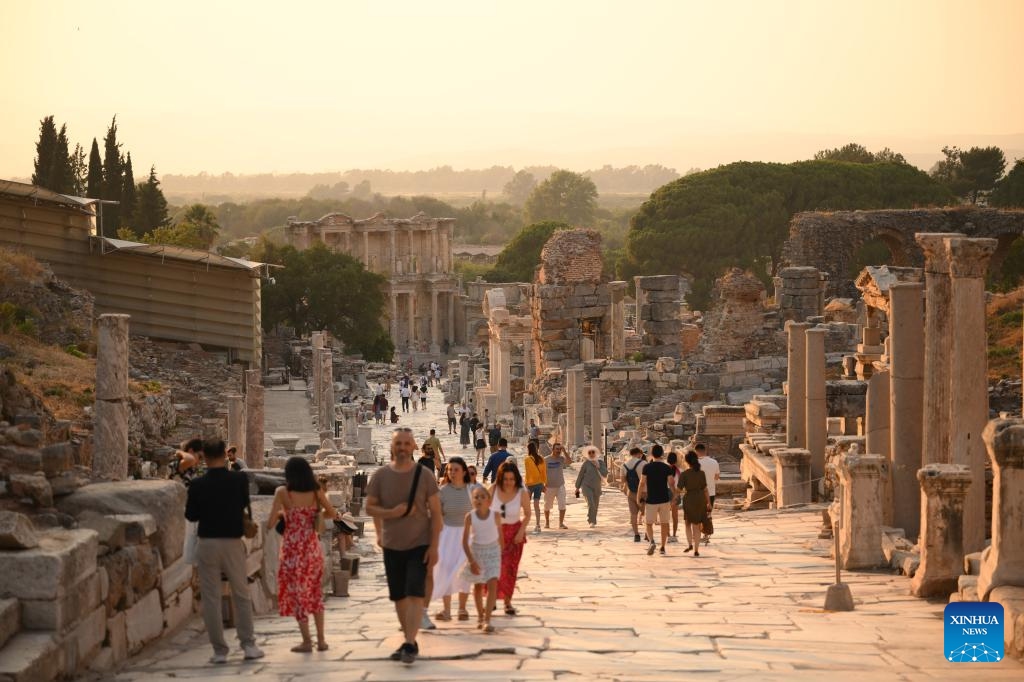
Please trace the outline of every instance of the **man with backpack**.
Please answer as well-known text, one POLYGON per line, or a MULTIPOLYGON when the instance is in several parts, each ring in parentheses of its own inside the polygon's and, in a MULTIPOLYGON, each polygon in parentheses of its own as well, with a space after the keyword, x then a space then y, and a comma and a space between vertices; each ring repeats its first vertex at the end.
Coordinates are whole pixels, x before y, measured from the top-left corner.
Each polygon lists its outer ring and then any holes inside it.
POLYGON ((639 517, 644 511, 644 505, 638 500, 638 491, 641 477, 645 464, 642 450, 638 447, 630 448, 630 458, 623 464, 622 469, 624 484, 624 491, 627 495, 630 517, 630 522, 634 535, 634 542, 640 542, 639 525, 639 517))

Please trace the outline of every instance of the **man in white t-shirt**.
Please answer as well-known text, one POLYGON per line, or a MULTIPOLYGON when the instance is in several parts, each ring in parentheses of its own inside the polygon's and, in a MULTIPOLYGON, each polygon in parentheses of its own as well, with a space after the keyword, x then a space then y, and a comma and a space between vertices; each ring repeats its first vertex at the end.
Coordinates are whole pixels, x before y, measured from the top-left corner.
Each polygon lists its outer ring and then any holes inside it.
MULTIPOLYGON (((705 473, 708 489, 709 500, 713 510, 716 493, 716 484, 720 479, 720 466, 718 462, 707 454, 707 450, 704 443, 698 443, 695 447, 701 468, 705 473)), ((705 544, 709 544, 710 540, 709 536, 705 534, 703 540, 705 544)))

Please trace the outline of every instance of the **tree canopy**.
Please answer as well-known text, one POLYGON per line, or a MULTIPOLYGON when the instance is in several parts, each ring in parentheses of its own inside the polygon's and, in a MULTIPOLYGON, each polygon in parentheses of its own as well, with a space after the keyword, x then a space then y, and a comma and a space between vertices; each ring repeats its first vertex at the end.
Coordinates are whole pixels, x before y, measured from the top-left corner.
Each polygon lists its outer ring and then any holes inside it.
POLYGON ((853 163, 907 163, 903 155, 895 152, 886 147, 876 153, 872 153, 862 145, 855 143, 848 143, 842 147, 819 151, 814 156, 814 160, 822 160, 839 161, 853 163))
POLYGON ((535 268, 539 265, 541 249, 556 230, 571 228, 565 222, 543 221, 524 227, 500 252, 492 269, 483 276, 488 282, 528 282, 532 281, 535 268))
POLYGON ((169 223, 167 202, 160 188, 160 183, 156 175, 155 166, 152 166, 146 181, 137 185, 136 192, 135 212, 132 218, 132 222, 136 232, 142 234, 151 232, 159 228, 166 227, 169 223))
POLYGON ((655 191, 632 219, 626 243, 626 260, 620 264, 624 274, 689 273, 694 279, 689 304, 699 310, 707 307, 713 280, 727 268, 735 266, 753 269, 768 285, 770 274, 779 262, 790 219, 799 211, 893 208, 948 204, 953 198, 947 189, 920 170, 905 164, 885 163, 864 164, 830 161, 806 161, 787 164, 741 162, 686 176, 655 191))
POLYGON ((1024 207, 1024 159, 1018 159, 1009 173, 997 183, 989 198, 989 202, 992 206, 1001 207, 1024 207))
POLYGON ((385 301, 384 288, 386 277, 366 270, 360 261, 347 255, 331 251, 321 243, 301 252, 290 246, 277 246, 264 240, 258 245, 255 257, 263 262, 284 265, 282 269, 275 269, 273 282, 264 284, 262 292, 262 317, 264 329, 269 330, 279 324, 293 326, 300 335, 318 330, 327 330, 345 344, 346 352, 362 354, 369 361, 390 361, 394 351, 393 341, 381 322, 385 301))
POLYGON ((524 205, 537 185, 537 181, 534 175, 524 170, 520 170, 504 185, 502 193, 510 203, 516 206, 520 206, 524 205))
POLYGON ((1005 155, 999 147, 973 147, 965 151, 954 146, 943 148, 944 159, 936 163, 930 171, 932 177, 946 185, 955 196, 965 199, 973 204, 977 203, 982 194, 992 190, 1004 173, 1006 165, 1005 155))
POLYGON ((553 173, 548 179, 538 185, 531 193, 524 207, 526 220, 530 222, 557 221, 579 226, 590 226, 594 219, 597 208, 596 202, 598 194, 595 183, 583 175, 569 171, 560 170, 553 173))

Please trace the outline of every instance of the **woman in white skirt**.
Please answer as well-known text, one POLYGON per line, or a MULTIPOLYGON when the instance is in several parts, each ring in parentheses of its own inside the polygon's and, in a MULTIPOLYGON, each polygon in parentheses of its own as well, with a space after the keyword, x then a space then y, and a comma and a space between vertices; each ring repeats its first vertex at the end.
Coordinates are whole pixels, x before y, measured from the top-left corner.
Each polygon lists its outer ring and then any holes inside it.
POLYGON ((503 536, 502 531, 502 517, 498 512, 491 509, 491 494, 485 487, 477 487, 472 491, 473 511, 465 516, 462 542, 467 561, 463 574, 464 579, 474 585, 474 598, 478 616, 478 628, 487 633, 494 633, 494 628, 489 621, 496 604, 498 580, 501 574, 503 536), (487 591, 486 607, 483 598, 485 586, 487 591))
POLYGON ((462 457, 449 457, 446 471, 439 491, 443 520, 443 525, 439 540, 438 559, 433 571, 433 584, 432 599, 443 598, 443 609, 434 615, 438 621, 451 621, 451 596, 458 593, 458 620, 463 621, 470 619, 467 607, 469 584, 460 576, 466 560, 462 539, 466 516, 472 509, 469 481, 466 462, 462 457))

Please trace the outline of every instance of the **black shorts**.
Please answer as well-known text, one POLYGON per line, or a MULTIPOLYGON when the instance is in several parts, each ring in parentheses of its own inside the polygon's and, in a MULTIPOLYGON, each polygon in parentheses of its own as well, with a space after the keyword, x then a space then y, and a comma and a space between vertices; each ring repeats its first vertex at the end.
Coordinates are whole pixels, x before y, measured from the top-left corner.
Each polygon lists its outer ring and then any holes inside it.
POLYGON ((384 548, 383 556, 390 601, 399 601, 408 597, 424 598, 427 573, 427 565, 423 562, 429 546, 422 546, 407 550, 395 550, 384 548))
POLYGON ((709 501, 712 506, 714 505, 716 496, 712 495, 710 496, 709 497, 709 501))

